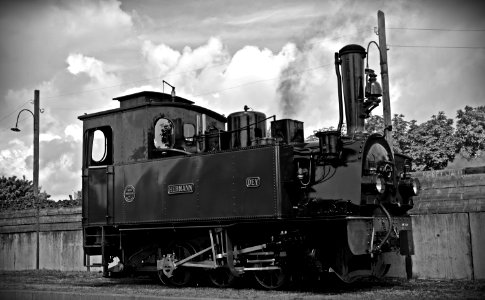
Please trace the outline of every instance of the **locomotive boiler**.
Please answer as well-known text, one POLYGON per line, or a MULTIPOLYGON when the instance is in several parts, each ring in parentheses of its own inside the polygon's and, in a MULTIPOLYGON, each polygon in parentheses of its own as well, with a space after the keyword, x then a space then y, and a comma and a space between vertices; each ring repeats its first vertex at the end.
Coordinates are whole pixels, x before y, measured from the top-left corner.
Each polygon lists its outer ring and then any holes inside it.
POLYGON ((371 110, 379 104, 380 88, 371 69, 364 70, 365 49, 357 45, 347 45, 336 54, 335 63, 338 81, 340 116, 337 130, 316 132, 317 141, 305 142, 303 122, 290 119, 281 119, 245 108, 226 117, 178 96, 147 91, 115 98, 121 104, 119 108, 81 116, 84 134, 82 178, 83 231, 85 257, 101 255, 104 276, 152 271, 164 284, 183 286, 190 284, 195 277, 202 277, 218 287, 230 286, 236 279, 252 277, 259 286, 268 289, 280 288, 289 280, 333 272, 346 283, 367 276, 383 276, 390 266, 383 258, 384 253, 398 251, 403 255, 413 254, 411 219, 406 213, 413 205, 412 198, 418 191, 418 183, 411 175, 411 158, 394 152, 381 134, 367 134, 364 129, 365 120, 371 110), (342 133, 344 106, 347 132, 342 133))

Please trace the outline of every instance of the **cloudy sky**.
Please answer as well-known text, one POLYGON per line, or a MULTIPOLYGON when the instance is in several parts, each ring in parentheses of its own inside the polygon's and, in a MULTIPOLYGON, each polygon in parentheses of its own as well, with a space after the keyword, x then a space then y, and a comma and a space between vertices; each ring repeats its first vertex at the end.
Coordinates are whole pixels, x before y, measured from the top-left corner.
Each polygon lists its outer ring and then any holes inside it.
MULTIPOLYGON (((176 86, 177 94, 225 115, 240 110, 246 105, 270 115, 294 118, 305 122, 306 136, 319 128, 336 125, 338 117, 336 81, 333 60, 334 53, 346 44, 355 43, 365 46, 371 41, 379 39, 374 32, 377 22, 377 10, 383 10, 386 16, 392 113, 403 113, 408 120, 415 119, 421 122, 443 110, 450 118, 466 105, 474 106, 485 105, 485 31, 484 4, 480 1, 304 1, 254 1, 250 0, 158 1, 47 1, 0 1, 0 175, 32 177, 32 119, 29 113, 21 113, 19 125, 21 133, 10 131, 21 108, 33 109, 32 101, 35 88, 40 90, 41 107, 40 184, 55 199, 67 199, 68 195, 81 188, 81 149, 82 125, 77 116, 119 106, 112 98, 143 90, 162 91, 162 79, 176 86), (285 98, 279 88, 284 80, 294 87, 285 98)), ((379 70, 376 49, 370 51, 370 67, 379 70)))

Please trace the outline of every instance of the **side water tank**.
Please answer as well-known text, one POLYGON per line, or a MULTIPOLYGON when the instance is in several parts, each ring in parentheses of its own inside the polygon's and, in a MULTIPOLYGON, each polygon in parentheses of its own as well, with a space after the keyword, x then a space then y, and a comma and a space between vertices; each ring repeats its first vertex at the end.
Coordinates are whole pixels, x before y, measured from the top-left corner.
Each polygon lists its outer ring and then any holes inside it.
POLYGON ((228 130, 231 136, 231 143, 230 145, 231 149, 251 146, 257 144, 257 139, 261 138, 266 137, 266 117, 264 113, 253 111, 243 111, 230 114, 227 118, 228 122, 228 130))

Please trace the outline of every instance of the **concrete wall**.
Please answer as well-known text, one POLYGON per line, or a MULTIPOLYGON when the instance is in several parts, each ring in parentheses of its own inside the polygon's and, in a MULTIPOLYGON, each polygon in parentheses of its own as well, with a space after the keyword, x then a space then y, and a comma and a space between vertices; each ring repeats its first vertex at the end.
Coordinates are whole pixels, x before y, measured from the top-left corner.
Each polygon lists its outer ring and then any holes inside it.
MULTIPOLYGON (((41 210, 40 215, 39 254, 39 267, 42 269, 65 270, 87 270, 83 265, 83 255, 81 221, 81 208, 46 209, 41 210)), ((28 210, 26 211, 18 211, 0 214, 0 270, 16 270, 35 269, 36 265, 36 223, 35 210, 28 210)))
POLYGON ((420 196, 415 198, 415 206, 410 212, 413 222, 413 230, 415 249, 416 254, 412 257, 413 263, 413 277, 420 278, 463 279, 485 279, 485 173, 477 172, 477 168, 468 168, 470 169, 422 172, 416 174, 421 181, 422 189, 420 196))
POLYGON ((467 213, 454 213, 450 214, 442 214, 420 215, 413 217, 413 221, 415 248, 416 255, 413 258, 413 272, 416 277, 423 278, 471 279, 473 279, 473 269, 472 260, 471 237, 468 225, 469 221, 469 217, 467 213))

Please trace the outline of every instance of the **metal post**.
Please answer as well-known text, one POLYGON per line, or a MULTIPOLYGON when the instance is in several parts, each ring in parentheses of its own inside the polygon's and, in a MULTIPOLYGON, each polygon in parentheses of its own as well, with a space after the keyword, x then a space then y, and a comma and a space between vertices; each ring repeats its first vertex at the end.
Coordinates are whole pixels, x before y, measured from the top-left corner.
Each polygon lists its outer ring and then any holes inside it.
POLYGON ((392 152, 393 147, 392 130, 392 124, 390 103, 389 84, 389 80, 387 60, 387 46, 386 42, 385 21, 385 17, 383 12, 379 10, 377 16, 378 14, 378 26, 379 46, 381 54, 381 60, 380 64, 381 68, 382 92, 383 107, 384 127, 385 137, 390 146, 392 152))
POLYGON ((34 135, 33 139, 34 147, 33 175, 34 200, 36 208, 36 269, 39 269, 39 252, 40 246, 39 242, 40 222, 40 205, 38 189, 39 175, 39 122, 40 103, 39 94, 39 90, 35 90, 34 95, 34 135))

